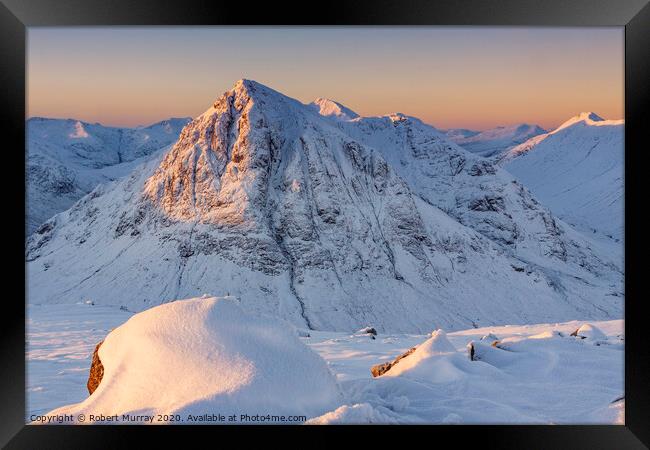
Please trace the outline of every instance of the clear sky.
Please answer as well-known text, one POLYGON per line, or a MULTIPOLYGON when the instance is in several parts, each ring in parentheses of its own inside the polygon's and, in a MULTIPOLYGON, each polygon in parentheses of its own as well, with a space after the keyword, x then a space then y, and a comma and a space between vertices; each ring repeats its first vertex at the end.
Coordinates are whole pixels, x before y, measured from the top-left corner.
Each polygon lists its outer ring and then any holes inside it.
POLYGON ((170 117, 195 116, 203 112, 241 77, 255 80, 306 103, 318 97, 331 98, 366 116, 399 112, 415 116, 439 128, 461 127, 479 129, 524 122, 552 128, 582 111, 593 111, 607 119, 624 118, 624 28, 426 27, 94 27, 40 28, 28 29, 28 115, 77 119, 117 126, 144 125, 170 117))

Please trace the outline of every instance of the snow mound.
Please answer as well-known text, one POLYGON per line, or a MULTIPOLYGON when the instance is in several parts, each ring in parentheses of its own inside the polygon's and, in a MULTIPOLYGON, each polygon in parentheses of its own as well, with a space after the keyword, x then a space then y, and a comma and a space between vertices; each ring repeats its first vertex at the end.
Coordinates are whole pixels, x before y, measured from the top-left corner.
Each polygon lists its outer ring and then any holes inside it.
POLYGON ((576 335, 583 338, 594 340, 606 340, 607 336, 598 328, 590 324, 586 323, 581 326, 576 332, 576 335))
POLYGON ((485 335, 479 340, 484 341, 486 341, 490 343, 494 342, 499 340, 499 339, 496 335, 492 333, 489 333, 485 335))
POLYGON ((417 347, 415 351, 407 357, 402 359, 392 367, 390 371, 386 372, 384 376, 390 376, 395 377, 412 371, 419 372, 422 367, 427 367, 429 362, 437 356, 456 353, 456 349, 448 339, 446 333, 442 330, 437 330, 432 333, 430 338, 417 347))
MULTIPOLYGON (((191 299, 164 304, 135 315, 108 335, 98 352, 104 368, 103 378, 96 391, 83 402, 57 409, 50 414, 86 414, 86 423, 93 423, 90 415, 119 416, 126 414, 143 416, 178 414, 181 422, 194 422, 192 417, 206 414, 237 415, 239 423, 241 415, 291 415, 315 417, 335 408, 341 404, 338 385, 323 360, 301 342, 289 326, 269 317, 246 314, 234 300, 213 297, 191 299)), ((134 422, 147 422, 144 418, 134 422)))

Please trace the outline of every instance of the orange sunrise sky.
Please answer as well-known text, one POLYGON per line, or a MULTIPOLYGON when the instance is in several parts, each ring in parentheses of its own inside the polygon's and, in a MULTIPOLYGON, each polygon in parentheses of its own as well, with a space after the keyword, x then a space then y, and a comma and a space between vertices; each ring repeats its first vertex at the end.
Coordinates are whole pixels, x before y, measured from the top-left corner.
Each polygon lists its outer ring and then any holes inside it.
POLYGON ((49 28, 37 27, 28 29, 28 116, 72 118, 115 126, 145 125, 167 118, 199 115, 240 78, 253 79, 305 103, 322 96, 338 101, 362 115, 378 115, 397 112, 415 116, 436 127, 481 129, 524 122, 550 129, 582 111, 593 111, 607 119, 624 118, 624 28, 426 27, 90 27, 49 28))

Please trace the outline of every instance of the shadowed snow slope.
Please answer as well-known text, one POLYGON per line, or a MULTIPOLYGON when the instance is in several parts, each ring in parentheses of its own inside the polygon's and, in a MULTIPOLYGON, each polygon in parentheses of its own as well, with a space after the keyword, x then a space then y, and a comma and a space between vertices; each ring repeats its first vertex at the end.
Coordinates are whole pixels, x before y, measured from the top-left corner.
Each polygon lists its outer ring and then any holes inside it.
POLYGON ((298 339, 291 326, 276 319, 246 314, 232 299, 197 298, 168 303, 135 315, 125 323, 108 334, 99 350, 99 357, 104 367, 104 375, 96 391, 83 402, 54 410, 49 414, 85 414, 90 421, 90 414, 107 416, 129 414, 138 415, 179 414, 182 422, 192 422, 188 415, 202 416, 207 413, 227 415, 236 414, 260 415, 301 415, 313 417, 336 407, 343 401, 339 389, 325 362, 298 339))
POLYGON ((145 157, 175 142, 181 130, 190 120, 174 118, 145 127, 131 128, 115 128, 68 119, 49 119, 37 117, 27 120, 27 143, 28 147, 27 170, 27 233, 31 234, 44 222, 52 216, 69 208, 74 202, 91 191, 98 184, 110 181, 128 174, 145 157))
POLYGON ((401 114, 347 120, 332 117, 255 82, 241 79, 206 111, 185 127, 172 149, 140 166, 127 178, 97 188, 65 212, 54 217, 29 239, 27 253, 30 303, 69 303, 91 299, 97 304, 124 304, 136 312, 172 299, 208 294, 238 296, 244 309, 278 315, 297 325, 323 330, 353 330, 371 324, 381 330, 421 332, 436 327, 455 329, 476 325, 620 317, 623 308, 621 263, 543 208, 510 174, 448 141, 433 128, 401 114))
POLYGON ((499 154, 505 150, 523 142, 532 137, 547 132, 537 125, 521 124, 508 126, 501 126, 483 131, 475 131, 464 129, 449 129, 444 132, 446 137, 470 152, 486 157, 490 157, 499 154))
POLYGON ((570 119, 552 132, 537 136, 510 150, 502 158, 501 165, 519 180, 545 205, 561 218, 588 234, 595 233, 619 240, 623 239, 624 206, 623 202, 624 188, 624 122, 620 120, 604 120, 593 113, 583 113, 570 119))

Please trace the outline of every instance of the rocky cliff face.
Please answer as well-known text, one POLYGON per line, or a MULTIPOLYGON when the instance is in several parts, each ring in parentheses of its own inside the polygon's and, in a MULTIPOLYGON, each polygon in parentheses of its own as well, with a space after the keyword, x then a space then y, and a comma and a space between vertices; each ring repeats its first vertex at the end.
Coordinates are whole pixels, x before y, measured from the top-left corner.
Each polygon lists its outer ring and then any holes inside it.
POLYGON ((237 296, 246 309, 279 315, 297 324, 315 329, 348 330, 371 324, 382 330, 415 331, 503 322, 512 323, 621 315, 621 271, 535 202, 528 192, 501 170, 453 145, 418 120, 397 115, 381 118, 342 118, 300 103, 253 81, 241 80, 206 111, 186 126, 172 149, 138 168, 127 179, 96 189, 64 213, 55 217, 30 238, 27 251, 30 302, 71 302, 91 298, 95 303, 124 304, 137 311, 173 299, 205 294, 237 296))

